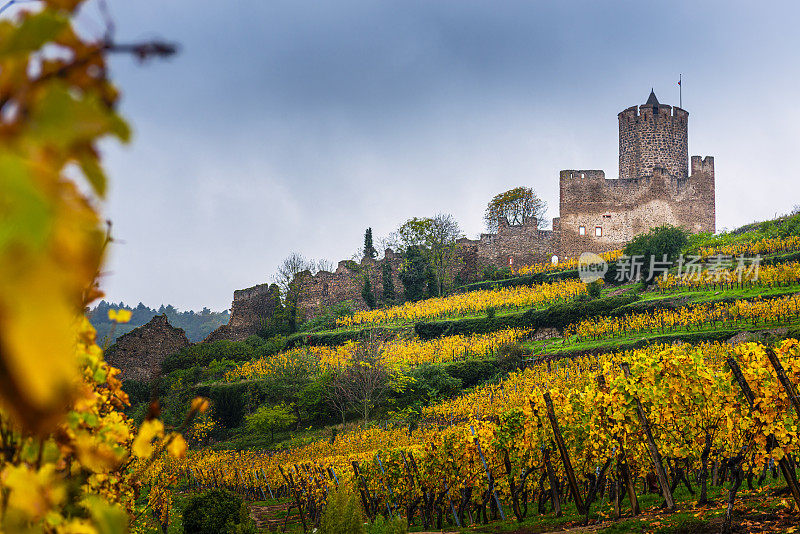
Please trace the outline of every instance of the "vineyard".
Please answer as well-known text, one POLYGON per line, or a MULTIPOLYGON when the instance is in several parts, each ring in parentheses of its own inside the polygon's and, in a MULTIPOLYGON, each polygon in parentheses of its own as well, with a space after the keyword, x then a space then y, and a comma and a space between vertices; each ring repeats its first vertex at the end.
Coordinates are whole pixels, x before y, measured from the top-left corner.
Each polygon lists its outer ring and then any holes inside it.
MULTIPOLYGON (((75 25, 83 0, 4 3, 0 23, 0 181, 3 185, 0 262, 0 533, 103 534, 255 533, 264 530, 330 534, 331 517, 345 510, 352 532, 448 531, 539 533, 573 528, 601 532, 795 532, 800 502, 797 474, 800 457, 800 213, 714 235, 691 235, 679 228, 658 227, 634 239, 655 258, 697 256, 689 277, 675 264, 656 280, 615 280, 624 269, 623 250, 604 253, 604 278, 587 284, 579 280, 579 260, 534 264, 469 283, 445 280, 444 260, 453 250, 440 242, 418 239, 400 256, 420 262, 413 280, 422 287, 436 271, 437 290, 411 297, 407 292, 358 312, 343 304, 316 322, 299 312, 295 269, 268 303, 273 314, 241 337, 189 344, 158 360, 132 362, 148 369, 141 381, 108 364, 86 312, 100 299, 107 249, 116 240, 101 210, 108 187, 99 149, 111 138, 127 143, 131 130, 118 112, 120 93, 109 77, 108 54, 127 54, 139 61, 174 55, 178 47, 160 41, 118 43, 104 1, 99 8, 104 27, 95 38, 75 25), (265 509, 274 512, 267 522, 258 514, 265 509)), ((112 332, 144 307, 113 309, 104 304, 102 322, 112 332)), ((413 218, 406 230, 423 230, 436 220, 413 218)), ((364 245, 376 257, 370 229, 364 245)), ((381 281, 392 288, 392 273, 386 269, 381 281)), ((373 294, 365 276, 362 296, 373 294)))
POLYGON ((536 307, 567 301, 585 291, 585 285, 576 279, 560 282, 496 290, 476 291, 440 298, 433 298, 417 302, 410 302, 400 306, 361 312, 339 319, 338 324, 342 326, 348 326, 368 324, 375 325, 398 322, 403 323, 411 323, 428 319, 442 319, 480 313, 492 308, 499 310, 509 310, 536 307))
MULTIPOLYGON (((530 329, 508 329, 484 335, 462 336, 448 336, 428 341, 422 341, 418 339, 394 339, 386 343, 384 349, 384 358, 393 367, 407 368, 429 363, 440 363, 484 357, 491 357, 498 347, 523 340, 531 333, 530 329)), ((267 377, 294 368, 303 368, 315 373, 324 370, 337 369, 347 365, 352 359, 353 351, 359 346, 354 341, 338 346, 303 347, 247 362, 225 373, 225 381, 249 380, 267 377)))
MULTIPOLYGON (((340 487, 354 492, 368 521, 381 521, 380 516, 405 518, 415 529, 458 529, 506 521, 526 524, 550 517, 577 524, 637 516, 659 506, 668 512, 723 501, 720 526, 730 531, 739 498, 752 498, 767 487, 770 472, 788 486, 787 508, 800 507, 796 472, 799 413, 792 400, 800 379, 800 344, 793 338, 765 343, 730 344, 722 342, 650 344, 638 349, 613 352, 573 352, 569 359, 551 359, 546 347, 580 345, 590 341, 601 348, 605 340, 722 331, 756 331, 791 327, 800 321, 800 265, 796 261, 721 267, 712 260, 701 263, 693 277, 671 272, 655 281, 642 303, 656 303, 646 311, 593 315, 560 326, 561 338, 530 343, 535 333, 549 322, 548 310, 568 310, 592 298, 579 280, 471 292, 353 315, 347 324, 367 326, 469 317, 475 325, 492 325, 492 316, 476 316, 490 308, 545 311, 527 327, 500 328, 483 334, 437 335, 422 340, 406 329, 380 335, 380 364, 388 366, 396 391, 415 387, 412 369, 475 360, 497 360, 510 347, 524 345, 539 348, 521 368, 456 395, 419 406, 415 416, 395 411, 374 423, 300 441, 285 448, 230 450, 195 449, 182 459, 166 457, 154 464, 149 486, 157 511, 169 509, 170 481, 198 491, 225 488, 256 502, 282 502, 296 529, 310 530, 321 523, 329 495, 340 487), (659 307, 658 302, 674 295, 695 295, 700 301, 659 307), (735 291, 747 291, 750 297, 727 299, 717 296, 735 291)), ((225 373, 221 380, 233 385, 300 375, 337 377, 362 363, 362 340, 335 345, 301 346, 239 364, 225 373)), ((612 285, 601 290, 607 294, 617 291, 612 285)), ((779 253, 792 247, 783 240, 779 253)))
MULTIPOLYGON (((202 451, 159 465, 159 476, 184 478, 202 487, 228 487, 258 497, 285 495, 310 524, 318 517, 326 495, 334 486, 345 485, 355 488, 368 515, 399 514, 422 523, 425 528, 468 525, 506 516, 522 521, 533 508, 560 516, 567 500, 588 517, 593 503, 610 498, 618 515, 623 497, 634 514, 639 510, 636 480, 657 476, 667 508, 675 508, 673 494, 678 484, 700 491, 700 501, 707 499, 708 483, 729 477, 735 485, 761 483, 769 467, 778 465, 787 479, 793 500, 800 502, 794 471, 797 453, 799 405, 793 401, 800 376, 800 343, 788 340, 773 348, 751 343, 734 347, 724 344, 660 346, 618 354, 606 354, 532 366, 495 385, 488 385, 425 410, 418 430, 391 425, 361 430, 291 450, 271 453, 202 451)), ((736 490, 732 490, 729 503, 734 504, 736 490)))

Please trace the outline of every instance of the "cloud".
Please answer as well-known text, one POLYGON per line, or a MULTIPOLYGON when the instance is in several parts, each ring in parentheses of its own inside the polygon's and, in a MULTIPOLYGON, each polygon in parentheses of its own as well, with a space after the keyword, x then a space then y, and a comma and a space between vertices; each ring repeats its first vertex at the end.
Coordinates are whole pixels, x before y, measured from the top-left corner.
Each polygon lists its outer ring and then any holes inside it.
MULTIPOLYGON (((111 0, 121 41, 158 36, 179 41, 183 51, 173 60, 140 66, 126 58, 114 58, 113 73, 125 95, 122 108, 137 133, 130 148, 105 147, 113 185, 107 212, 124 244, 114 249, 105 286, 111 299, 192 308, 229 306, 232 290, 267 281, 281 259, 294 250, 335 261, 349 256, 361 245, 364 228, 373 226, 376 236, 388 234, 408 217, 452 212, 470 236, 481 231, 484 205, 497 192, 522 184, 532 186, 550 203, 550 216, 558 215, 558 170, 566 168, 601 168, 611 177, 617 174, 617 112, 644 101, 651 86, 665 103, 677 103, 677 74, 684 74, 684 105, 690 112, 690 153, 716 156, 718 227, 730 227, 790 209, 795 186, 786 176, 800 125, 790 89, 798 83, 797 36, 791 25, 800 8, 787 1, 769 10, 741 2, 567 2, 389 1, 264 1, 111 0)), ((98 26, 91 9, 84 16, 98 26)))

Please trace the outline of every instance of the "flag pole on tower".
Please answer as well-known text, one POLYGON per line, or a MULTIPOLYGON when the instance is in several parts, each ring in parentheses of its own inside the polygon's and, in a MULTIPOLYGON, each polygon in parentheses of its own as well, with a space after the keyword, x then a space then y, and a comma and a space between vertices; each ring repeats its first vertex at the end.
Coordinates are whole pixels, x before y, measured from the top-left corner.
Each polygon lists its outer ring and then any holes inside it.
POLYGON ((679 106, 682 110, 682 74, 679 74, 679 83, 678 81, 679 89, 679 106))

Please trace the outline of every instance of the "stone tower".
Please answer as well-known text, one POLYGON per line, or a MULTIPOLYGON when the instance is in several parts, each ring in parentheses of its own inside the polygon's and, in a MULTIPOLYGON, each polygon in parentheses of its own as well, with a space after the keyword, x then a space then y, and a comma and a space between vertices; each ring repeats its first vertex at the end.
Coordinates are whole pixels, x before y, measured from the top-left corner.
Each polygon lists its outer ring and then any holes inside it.
POLYGON ((715 232, 715 178, 713 157, 692 156, 690 165, 688 153, 688 112, 680 108, 661 104, 652 90, 645 104, 630 107, 618 114, 619 130, 619 179, 607 179, 603 170, 563 170, 560 174, 560 247, 558 256, 575 257, 587 251, 600 252, 622 248, 637 235, 664 224, 682 227, 691 232, 715 232))
POLYGON ((676 178, 687 178, 689 174, 688 141, 688 112, 680 108, 659 103, 652 89, 646 104, 628 108, 618 114, 619 128, 619 177, 623 179, 635 179, 652 176, 656 168, 663 169, 667 175, 676 178))

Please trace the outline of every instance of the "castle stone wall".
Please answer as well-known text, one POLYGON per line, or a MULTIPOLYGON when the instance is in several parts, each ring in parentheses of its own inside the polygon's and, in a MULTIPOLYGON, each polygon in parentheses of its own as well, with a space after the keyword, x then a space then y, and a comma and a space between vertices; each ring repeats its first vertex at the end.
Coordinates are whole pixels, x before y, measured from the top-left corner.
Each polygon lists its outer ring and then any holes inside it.
POLYGON ((155 378, 160 374, 162 362, 166 357, 175 353, 191 344, 183 330, 172 326, 165 315, 157 315, 146 324, 135 329, 130 332, 119 337, 114 344, 105 351, 105 358, 109 365, 118 368, 122 371, 121 376, 123 380, 131 380, 149 381, 155 378))
POLYGON ((210 333, 202 342, 211 342, 224 339, 242 341, 252 335, 257 334, 263 329, 263 325, 273 316, 279 296, 279 290, 276 284, 261 284, 247 289, 235 290, 234 294, 229 322, 210 333))
POLYGON ((688 112, 680 108, 659 104, 654 106, 650 105, 633 106, 618 114, 619 128, 619 178, 624 179, 634 179, 652 175, 659 168, 665 170, 668 175, 683 178, 688 177, 688 112))
POLYGON ((396 298, 403 299, 403 287, 398 275, 403 259, 391 249, 386 249, 383 258, 379 260, 366 257, 359 263, 349 260, 340 261, 335 272, 321 271, 315 274, 305 273, 301 276, 300 295, 298 304, 300 313, 307 319, 322 314, 325 308, 344 301, 352 301, 354 310, 360 311, 369 309, 362 295, 365 276, 369 278, 376 301, 384 301, 382 271, 384 263, 390 266, 396 298))
MULTIPOLYGON (((459 243, 463 250, 462 257, 468 250, 475 255, 477 262, 472 277, 483 267, 489 265, 517 268, 521 266, 542 262, 549 262, 552 256, 557 250, 560 237, 555 218, 553 230, 539 230, 536 218, 523 221, 521 225, 510 225, 505 217, 501 217, 498 221, 498 230, 496 234, 482 234, 478 240, 461 239, 459 243)), ((465 271, 462 277, 470 278, 470 273, 465 271)))
POLYGON ((564 170, 560 175, 560 251, 563 256, 574 257, 584 252, 603 252, 621 248, 638 234, 647 232, 650 228, 666 224, 682 227, 692 232, 715 232, 715 191, 713 158, 694 156, 692 160, 692 176, 685 178, 671 176, 663 169, 655 168, 652 175, 636 179, 606 179, 601 171, 564 170), (581 236, 581 226, 585 232, 581 236))

